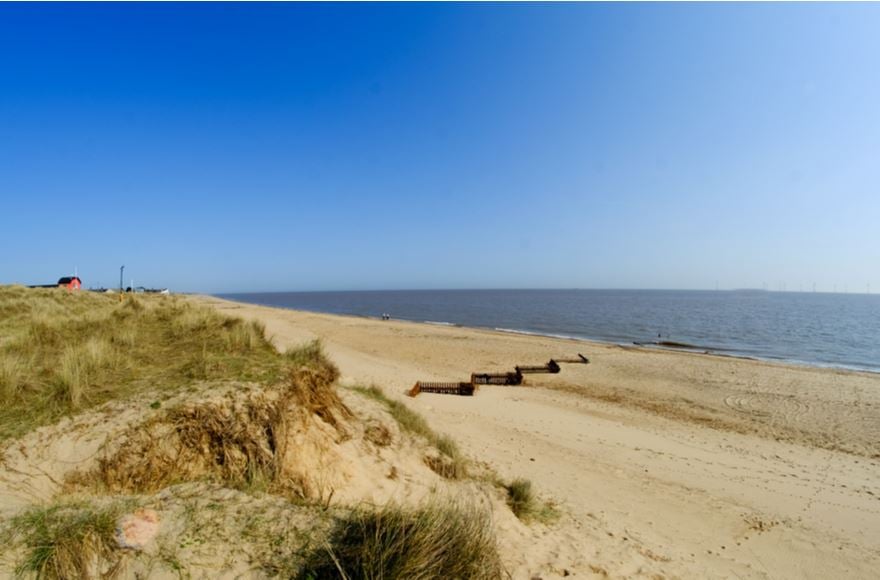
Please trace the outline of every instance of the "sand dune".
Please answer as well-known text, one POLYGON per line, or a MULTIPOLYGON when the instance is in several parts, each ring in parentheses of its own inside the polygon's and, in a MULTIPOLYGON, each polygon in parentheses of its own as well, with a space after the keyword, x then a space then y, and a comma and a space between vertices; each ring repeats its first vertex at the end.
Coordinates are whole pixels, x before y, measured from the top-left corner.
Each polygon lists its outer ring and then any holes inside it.
POLYGON ((454 436, 474 458, 487 461, 506 477, 525 476, 561 503, 571 518, 526 550, 516 546, 517 574, 630 577, 875 578, 880 556, 880 376, 685 353, 657 351, 460 328, 325 315, 259 307, 201 297, 196 299, 237 315, 262 320, 279 348, 320 337, 348 383, 377 384, 426 415, 435 428, 454 436), (416 380, 461 380, 474 371, 498 371, 584 351, 591 365, 566 365, 559 375, 529 375, 523 387, 483 386, 473 398, 424 394, 413 400, 402 395, 416 380))

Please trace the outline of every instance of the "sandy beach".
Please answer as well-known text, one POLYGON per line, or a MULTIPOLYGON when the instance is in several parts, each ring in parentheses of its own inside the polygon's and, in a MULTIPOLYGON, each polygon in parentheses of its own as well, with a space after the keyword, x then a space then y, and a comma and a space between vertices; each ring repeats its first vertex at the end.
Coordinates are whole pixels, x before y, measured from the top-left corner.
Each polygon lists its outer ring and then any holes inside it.
POLYGON ((507 555, 522 564, 517 570, 542 569, 582 577, 874 578, 880 562, 880 375, 778 364, 699 354, 661 351, 471 329, 310 313, 241 304, 210 297, 193 297, 227 313, 262 321, 276 346, 284 348, 318 338, 343 373, 342 384, 375 385, 425 415, 436 430, 452 435, 473 459, 486 462, 505 477, 526 477, 563 508, 567 518, 540 543, 507 555), (473 398, 427 394, 411 399, 403 394, 416 380, 465 381, 473 371, 510 371, 515 364, 542 364, 552 357, 572 356, 580 352, 590 358, 590 365, 568 364, 557 375, 529 375, 522 387, 482 386, 473 398))

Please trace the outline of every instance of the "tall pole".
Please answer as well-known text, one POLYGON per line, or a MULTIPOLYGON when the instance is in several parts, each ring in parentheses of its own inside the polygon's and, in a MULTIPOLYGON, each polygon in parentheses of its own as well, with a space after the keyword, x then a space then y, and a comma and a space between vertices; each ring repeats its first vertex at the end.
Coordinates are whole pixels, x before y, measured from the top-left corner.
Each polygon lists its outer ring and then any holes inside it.
POLYGON ((120 289, 120 293, 123 292, 124 287, 123 282, 123 274, 125 266, 123 264, 120 269, 120 283, 119 287, 120 289))

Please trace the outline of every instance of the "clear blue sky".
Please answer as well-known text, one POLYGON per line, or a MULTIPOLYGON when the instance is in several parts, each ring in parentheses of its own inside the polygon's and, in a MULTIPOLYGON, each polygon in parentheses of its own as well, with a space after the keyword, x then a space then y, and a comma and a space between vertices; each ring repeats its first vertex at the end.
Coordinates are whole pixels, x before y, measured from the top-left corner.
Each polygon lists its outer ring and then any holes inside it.
POLYGON ((136 283, 199 291, 525 287, 666 288, 809 287, 880 291, 880 5, 348 5, 4 5, 0 14, 0 282, 46 283, 78 267, 86 285, 116 285, 121 263, 136 283))

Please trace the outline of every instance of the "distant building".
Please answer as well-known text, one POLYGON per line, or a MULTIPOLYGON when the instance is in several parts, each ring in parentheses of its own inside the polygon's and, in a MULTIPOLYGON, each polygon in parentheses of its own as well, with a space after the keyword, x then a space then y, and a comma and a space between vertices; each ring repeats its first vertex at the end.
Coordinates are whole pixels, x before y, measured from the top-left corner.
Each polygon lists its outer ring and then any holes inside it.
POLYGON ((77 276, 68 276, 60 278, 56 284, 34 285, 30 285, 29 288, 65 288, 69 291, 80 290, 82 286, 81 279, 77 276))
POLYGON ((80 290, 82 285, 81 279, 76 276, 71 277, 63 277, 58 280, 57 286, 65 288, 69 291, 80 290))

